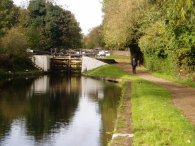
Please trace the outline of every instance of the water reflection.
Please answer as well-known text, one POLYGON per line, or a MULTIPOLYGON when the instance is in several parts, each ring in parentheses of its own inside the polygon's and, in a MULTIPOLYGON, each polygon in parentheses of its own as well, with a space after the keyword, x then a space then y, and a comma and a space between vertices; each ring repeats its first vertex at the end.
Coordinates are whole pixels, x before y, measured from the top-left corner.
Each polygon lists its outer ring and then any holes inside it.
POLYGON ((120 94, 120 88, 113 84, 109 83, 105 83, 95 80, 78 76, 53 78, 55 77, 44 76, 36 79, 22 79, 0 83, 0 145, 6 146, 19 145, 30 146, 39 145, 43 146, 47 145, 54 146, 104 146, 111 136, 105 133, 113 130, 113 122, 116 117, 116 108, 120 94))
POLYGON ((44 76, 42 77, 41 77, 35 80, 31 86, 30 92, 33 93, 38 94, 41 93, 39 94, 47 93, 49 90, 49 77, 48 76, 44 76))

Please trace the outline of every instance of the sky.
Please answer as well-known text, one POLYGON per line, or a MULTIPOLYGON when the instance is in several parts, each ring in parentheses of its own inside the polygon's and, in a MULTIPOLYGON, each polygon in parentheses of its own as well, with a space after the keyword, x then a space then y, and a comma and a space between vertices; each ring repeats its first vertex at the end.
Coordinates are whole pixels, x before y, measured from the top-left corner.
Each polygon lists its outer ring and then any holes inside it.
MULTIPOLYGON (((100 25, 102 22, 102 18, 103 14, 102 11, 102 7, 101 0, 55 0, 57 4, 68 10, 70 10, 75 16, 77 20, 80 24, 80 26, 84 35, 88 34, 89 31, 93 28, 100 25)), ((13 0, 16 5, 20 6, 24 6, 25 2, 30 0, 13 0)))

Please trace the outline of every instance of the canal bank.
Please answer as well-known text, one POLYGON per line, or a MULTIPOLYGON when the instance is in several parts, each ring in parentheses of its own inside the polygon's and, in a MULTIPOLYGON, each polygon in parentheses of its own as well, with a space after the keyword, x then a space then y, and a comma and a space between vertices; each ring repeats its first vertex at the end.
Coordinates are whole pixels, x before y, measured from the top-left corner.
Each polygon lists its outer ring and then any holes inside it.
POLYGON ((132 146, 133 140, 133 132, 131 116, 131 84, 130 80, 125 79, 125 77, 123 77, 128 74, 125 73, 117 68, 113 68, 113 67, 109 65, 104 65, 106 66, 103 66, 94 70, 85 73, 82 75, 86 76, 101 80, 105 80, 107 81, 119 83, 122 89, 122 92, 120 98, 119 105, 117 109, 117 119, 115 122, 115 126, 112 133, 112 137, 109 142, 108 145, 109 146, 132 146), (122 78, 119 76, 124 76, 122 77, 122 78), (110 73, 109 71, 110 69, 110 73))
POLYGON ((29 59, 25 58, 16 58, 8 59, 10 58, 4 59, 0 58, 0 79, 2 79, 2 80, 7 78, 9 79, 16 78, 20 78, 36 76, 42 75, 46 73, 42 70, 40 70, 34 66, 32 62, 29 59))
POLYGON ((45 72, 40 71, 36 70, 30 71, 26 70, 28 71, 13 72, 9 71, 11 72, 6 72, 0 73, 0 79, 13 78, 18 78, 31 77, 38 76, 46 74, 45 72))
POLYGON ((119 83, 122 89, 122 93, 120 97, 119 105, 117 109, 117 118, 115 122, 114 121, 115 125, 112 133, 112 137, 109 141, 107 145, 110 146, 132 146, 133 140, 133 132, 131 116, 131 82, 126 80, 108 77, 100 77, 91 75, 83 74, 85 76, 100 80, 103 80, 111 82, 119 83))
MULTIPOLYGON (((156 84, 152 83, 133 75, 130 75, 129 72, 123 71, 118 67, 116 66, 107 65, 85 73, 90 76, 95 76, 101 78, 114 78, 114 80, 118 78, 124 81, 131 81, 131 92, 127 92, 131 97, 131 107, 127 110, 131 111, 131 115, 132 121, 131 123, 133 131, 134 136, 133 137, 133 145, 137 146, 144 145, 156 145, 154 146, 163 145, 184 145, 191 146, 195 145, 195 127, 184 115, 172 102, 172 98, 173 98, 168 90, 156 84)), ((122 146, 125 145, 131 145, 131 143, 125 144, 125 140, 118 140, 115 142, 111 141, 109 146, 118 145, 122 146)), ((124 116, 129 116, 129 114, 125 114, 124 110, 121 111, 124 116)), ((119 115, 116 123, 120 123, 120 117, 119 115)), ((113 137, 115 135, 116 127, 113 133, 113 137)))

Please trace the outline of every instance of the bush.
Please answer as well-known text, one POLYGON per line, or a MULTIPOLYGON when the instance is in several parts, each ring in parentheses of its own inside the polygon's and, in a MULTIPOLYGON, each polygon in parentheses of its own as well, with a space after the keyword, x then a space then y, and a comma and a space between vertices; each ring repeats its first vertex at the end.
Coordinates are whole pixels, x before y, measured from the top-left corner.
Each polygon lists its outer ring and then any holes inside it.
POLYGON ((3 50, 4 53, 10 56, 18 56, 25 57, 26 55, 26 49, 28 48, 28 44, 26 36, 25 36, 20 28, 15 28, 17 27, 10 29, 6 35, 1 39, 1 42, 3 50))

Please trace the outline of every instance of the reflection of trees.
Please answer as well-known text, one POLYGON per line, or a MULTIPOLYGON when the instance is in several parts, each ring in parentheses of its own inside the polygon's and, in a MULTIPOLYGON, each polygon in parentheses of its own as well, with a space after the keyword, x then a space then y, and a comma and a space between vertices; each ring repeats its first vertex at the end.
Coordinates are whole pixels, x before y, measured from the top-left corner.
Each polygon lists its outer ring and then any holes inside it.
POLYGON ((10 129, 11 121, 9 119, 5 119, 2 115, 1 111, 0 113, 0 146, 1 144, 1 139, 3 139, 6 135, 10 129))
POLYGON ((116 120, 117 114, 117 109, 119 101, 121 94, 121 90, 118 86, 111 84, 106 84, 104 88, 104 97, 100 102, 100 109, 102 117, 102 124, 103 122, 102 129, 102 139, 101 137, 102 143, 105 146, 106 146, 108 141, 111 139, 111 135, 106 132, 111 132, 115 129, 113 129, 115 123, 113 122, 116 120))
MULTIPOLYGON (((9 133, 13 120, 20 118, 25 119, 26 133, 31 136, 33 136, 38 143, 46 138, 46 139, 53 135, 51 134, 57 132, 60 128, 66 126, 71 120, 78 105, 79 99, 79 95, 81 90, 81 78, 76 76, 72 77, 61 77, 57 78, 56 76, 51 78, 47 82, 43 82, 49 84, 49 90, 45 90, 48 92, 43 92, 36 94, 35 92, 29 96, 29 89, 32 89, 31 86, 33 82, 33 79, 25 80, 20 80, 7 83, 0 84, 0 142, 9 133)), ((106 145, 107 141, 111 136, 105 133, 108 132, 113 131, 114 123, 113 121, 116 119, 116 110, 118 103, 120 95, 120 88, 113 84, 109 83, 102 84, 101 82, 95 80, 90 82, 88 79, 88 82, 84 82, 82 86, 85 86, 85 93, 89 96, 91 100, 95 102, 99 102, 99 107, 102 117, 102 141, 103 145, 106 145), (94 86, 91 85, 92 82, 94 86), (88 85, 84 84, 87 83, 88 85)))
POLYGON ((77 106, 79 98, 78 99, 78 94, 69 93, 71 94, 57 93, 52 92, 45 95, 37 96, 36 96, 30 99, 28 111, 26 115, 26 122, 27 130, 28 134, 34 136, 36 140, 37 139, 42 139, 45 134, 49 134, 53 132, 55 132, 56 129, 60 128, 61 124, 65 124, 69 123, 70 119, 72 116, 77 106))
POLYGON ((77 108, 79 97, 78 99, 79 94, 78 90, 79 89, 73 90, 72 87, 75 86, 75 81, 76 83, 76 87, 79 88, 80 84, 78 83, 80 82, 79 78, 62 77, 58 78, 51 78, 50 83, 50 89, 48 93, 40 95, 36 95, 32 98, 30 99, 29 104, 29 109, 26 115, 26 119, 27 123, 26 122, 27 130, 29 135, 33 135, 36 139, 42 139, 45 134, 49 134, 56 130, 56 129, 60 128, 61 124, 65 124, 69 123, 70 119, 73 115, 76 108, 77 108))
POLYGON ((106 83, 101 85, 104 87, 98 88, 94 93, 94 91, 89 93, 90 97, 90 99, 94 101, 95 102, 99 101, 99 108, 101 113, 102 127, 102 133, 101 137, 102 143, 103 146, 106 146, 111 137, 111 135, 107 134, 107 132, 111 132, 115 129, 113 129, 115 123, 113 122, 116 120, 117 114, 117 110, 118 104, 121 94, 121 88, 113 83, 104 82, 106 83), (101 94, 101 96, 103 95, 105 97, 99 97, 101 94))
POLYGON ((52 79, 50 84, 50 89, 47 93, 43 94, 33 94, 33 96, 27 99, 27 94, 33 81, 34 80, 20 80, 2 84, 1 83, 0 90, 0 141, 6 133, 10 131, 11 125, 14 119, 18 118, 25 117, 27 134, 35 137, 35 139, 40 140, 44 137, 49 135, 51 132, 55 132, 62 124, 66 125, 70 120, 77 106, 79 98, 78 99, 79 92, 77 91, 80 87, 80 77, 76 77, 74 78, 52 79), (72 90, 73 87, 76 90, 72 90), (68 93, 67 89, 70 89, 68 93))
POLYGON ((23 116, 24 112, 26 109, 27 108, 25 99, 26 93, 26 91, 30 86, 33 80, 34 79, 27 79, 29 80, 23 79, 17 79, 15 80, 3 82, 0 83, 0 140, 4 138, 4 137, 10 130, 13 119, 15 119, 23 116), (16 92, 17 90, 17 94, 16 92))

